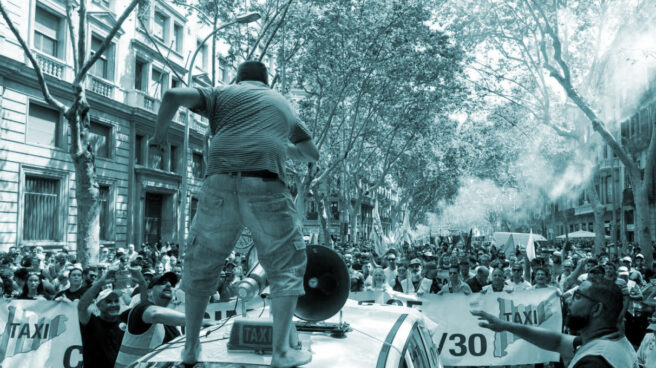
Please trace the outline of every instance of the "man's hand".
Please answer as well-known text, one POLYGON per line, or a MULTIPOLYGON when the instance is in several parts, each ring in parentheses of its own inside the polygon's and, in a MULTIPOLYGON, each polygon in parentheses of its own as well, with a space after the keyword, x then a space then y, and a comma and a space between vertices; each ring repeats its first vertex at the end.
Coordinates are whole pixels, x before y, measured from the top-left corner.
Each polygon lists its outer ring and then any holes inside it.
POLYGON ((479 326, 492 330, 496 332, 501 332, 506 330, 506 322, 505 322, 489 313, 483 311, 473 310, 469 312, 478 318, 482 322, 479 322, 479 326))
POLYGON ((155 135, 148 140, 148 146, 155 154, 160 155, 161 158, 164 159, 168 144, 165 134, 162 138, 156 131, 155 135))

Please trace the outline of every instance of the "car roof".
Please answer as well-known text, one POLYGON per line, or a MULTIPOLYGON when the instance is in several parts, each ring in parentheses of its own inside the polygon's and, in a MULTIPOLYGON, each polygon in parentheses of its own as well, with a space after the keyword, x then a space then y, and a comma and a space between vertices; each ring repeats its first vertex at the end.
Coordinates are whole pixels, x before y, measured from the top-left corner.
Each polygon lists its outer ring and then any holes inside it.
MULTIPOLYGON (((342 310, 343 314, 343 321, 349 323, 352 330, 343 338, 335 338, 325 333, 315 333, 299 332, 299 339, 303 344, 303 349, 309 349, 313 356, 312 362, 304 367, 363 367, 390 366, 384 363, 397 362, 394 366, 398 366, 399 359, 408 336, 414 325, 423 321, 423 317, 418 311, 404 307, 373 305, 359 305, 350 299, 342 310)), ((204 363, 205 367, 257 367, 270 365, 271 356, 248 352, 229 352, 226 347, 233 320, 229 319, 219 330, 216 326, 204 329, 201 333, 201 343, 202 349, 200 362, 204 363), (211 331, 208 336, 206 331, 211 331)), ((172 363, 179 362, 184 343, 183 335, 140 359, 135 367, 169 367, 172 363)), ((325 322, 339 322, 338 314, 325 322)), ((252 312, 255 318, 260 314, 260 310, 252 312)))

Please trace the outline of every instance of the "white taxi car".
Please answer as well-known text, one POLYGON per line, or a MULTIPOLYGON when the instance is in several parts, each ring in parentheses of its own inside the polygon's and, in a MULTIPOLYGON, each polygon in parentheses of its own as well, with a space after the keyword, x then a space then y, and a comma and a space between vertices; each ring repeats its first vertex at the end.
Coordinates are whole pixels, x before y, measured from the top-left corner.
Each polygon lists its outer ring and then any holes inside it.
MULTIPOLYGON (((342 309, 342 319, 350 325, 350 329, 341 339, 322 332, 299 332, 299 339, 303 348, 312 352, 312 362, 304 366, 310 368, 357 367, 418 368, 441 367, 437 349, 431 337, 427 324, 434 330, 435 325, 416 310, 404 307, 375 305, 360 305, 350 299, 342 309)), ((270 365, 271 356, 254 352, 241 352, 229 351, 228 343, 235 318, 223 320, 219 325, 206 328, 201 333, 202 350, 198 366, 209 368, 244 367, 262 367, 270 365)), ((131 365, 138 368, 171 367, 181 366, 180 355, 184 345, 184 335, 158 348, 131 365)), ((248 317, 256 318, 263 313, 259 310, 249 311, 248 317)), ((325 322, 337 323, 339 317, 335 316, 325 322)))

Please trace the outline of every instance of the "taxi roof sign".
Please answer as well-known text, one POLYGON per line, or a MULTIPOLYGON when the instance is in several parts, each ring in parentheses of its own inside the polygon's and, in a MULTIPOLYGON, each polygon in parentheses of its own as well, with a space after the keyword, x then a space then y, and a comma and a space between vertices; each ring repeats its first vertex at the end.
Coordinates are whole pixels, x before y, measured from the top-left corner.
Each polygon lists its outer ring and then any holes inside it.
POLYGON ((229 351, 253 351, 265 353, 272 353, 273 320, 269 319, 235 318, 231 331, 229 341, 227 345, 229 351))

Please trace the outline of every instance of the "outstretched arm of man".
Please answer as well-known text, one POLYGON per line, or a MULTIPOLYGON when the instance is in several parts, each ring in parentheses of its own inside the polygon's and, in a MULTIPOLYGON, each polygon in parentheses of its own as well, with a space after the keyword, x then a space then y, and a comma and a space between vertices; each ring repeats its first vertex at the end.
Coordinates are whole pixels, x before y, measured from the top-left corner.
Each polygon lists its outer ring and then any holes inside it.
POLYGON ((296 144, 289 142, 287 145, 287 153, 290 158, 295 161, 310 162, 316 162, 319 158, 319 153, 317 149, 311 139, 298 142, 296 144))
POLYGON ((82 325, 86 325, 89 321, 91 316, 88 309, 102 288, 105 283, 109 270, 101 274, 99 278, 95 280, 91 287, 84 292, 79 301, 77 306, 78 310, 78 317, 79 321, 82 325))
POLYGON ((182 106, 189 108, 193 108, 199 106, 202 102, 202 97, 196 88, 173 88, 166 91, 162 99, 158 113, 157 122, 155 129, 155 133, 149 145, 154 145, 158 146, 160 150, 164 150, 166 145, 166 139, 171 120, 177 112, 179 107, 182 106))
MULTIPOLYGON (((166 307, 151 305, 146 308, 142 318, 144 323, 153 324, 160 323, 165 325, 174 326, 185 326, 185 314, 166 307)), ((201 326, 210 326, 215 324, 212 320, 204 319, 201 326)))
POLYGON ((500 332, 507 331, 543 349, 561 353, 567 353, 574 348, 572 345, 574 336, 563 334, 559 332, 552 331, 542 328, 528 326, 503 320, 483 311, 470 311, 471 314, 477 317, 481 321, 478 325, 496 332, 500 332))

